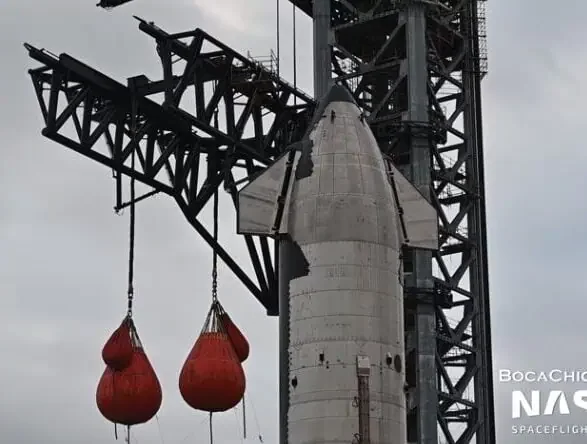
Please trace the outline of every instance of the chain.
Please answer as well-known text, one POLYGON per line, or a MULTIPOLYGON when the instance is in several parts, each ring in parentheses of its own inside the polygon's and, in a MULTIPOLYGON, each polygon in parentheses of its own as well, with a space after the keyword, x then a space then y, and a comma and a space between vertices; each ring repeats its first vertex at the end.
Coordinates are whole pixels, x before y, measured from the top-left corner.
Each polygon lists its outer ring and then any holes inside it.
MULTIPOLYGON (((218 284, 217 279, 218 257, 217 252, 215 246, 213 249, 212 280, 212 298, 213 302, 217 302, 217 290, 218 284)), ((218 190, 216 190, 214 194, 213 211, 213 238, 216 244, 218 239, 218 190)))
MULTIPOLYGON (((217 272, 218 266, 218 257, 216 247, 215 245, 213 248, 212 281, 212 299, 213 303, 217 303, 217 298, 218 276, 217 272)), ((215 243, 219 242, 218 241, 218 210, 219 202, 218 189, 216 189, 214 194, 213 207, 213 238, 215 243)), ((214 126, 217 130, 219 126, 218 117, 218 109, 214 113, 214 126)), ((215 88, 218 86, 216 81, 215 88)))

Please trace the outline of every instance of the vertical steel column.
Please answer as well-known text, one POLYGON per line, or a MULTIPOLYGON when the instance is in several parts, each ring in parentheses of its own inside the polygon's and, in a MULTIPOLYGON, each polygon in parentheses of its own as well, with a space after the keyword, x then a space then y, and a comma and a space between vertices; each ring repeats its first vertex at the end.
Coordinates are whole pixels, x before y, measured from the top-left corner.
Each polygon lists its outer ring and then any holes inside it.
MULTIPOLYGON (((413 252, 413 271, 407 280, 408 285, 416 290, 418 299, 415 315, 415 342, 417 358, 416 366, 417 370, 415 400, 417 415, 417 428, 418 444, 437 444, 437 397, 435 356, 436 352, 436 327, 434 299, 426 297, 433 291, 432 252, 418 250, 413 252)), ((426 35, 426 4, 420 0, 413 0, 405 7, 408 75, 408 107, 405 119, 409 127, 413 124, 427 126, 429 122, 428 73, 426 35)), ((425 132, 417 132, 411 131, 409 137, 410 167, 407 174, 413 183, 427 199, 430 199, 431 181, 431 160, 429 135, 425 132)))
POLYGON ((468 95, 463 124, 467 139, 466 143, 471 153, 467 163, 467 169, 470 173, 473 190, 479 195, 468 215, 467 224, 471 238, 477 239, 476 266, 470 268, 470 284, 472 293, 477 295, 475 303, 478 317, 472 324, 474 343, 479 351, 475 356, 475 365, 480 376, 474 379, 474 395, 478 405, 477 422, 479 429, 476 434, 478 443, 491 444, 495 442, 495 421, 493 391, 493 375, 488 266, 485 198, 485 178, 483 160, 483 143, 481 89, 481 80, 484 73, 483 56, 481 52, 479 31, 480 27, 478 7, 483 7, 484 0, 470 1, 466 16, 466 31, 469 57, 466 58, 463 74, 463 86, 468 95))
POLYGON ((331 71, 331 50, 330 43, 331 21, 331 9, 330 0, 314 0, 313 5, 313 49, 314 71, 314 97, 319 101, 327 91, 332 80, 331 71))

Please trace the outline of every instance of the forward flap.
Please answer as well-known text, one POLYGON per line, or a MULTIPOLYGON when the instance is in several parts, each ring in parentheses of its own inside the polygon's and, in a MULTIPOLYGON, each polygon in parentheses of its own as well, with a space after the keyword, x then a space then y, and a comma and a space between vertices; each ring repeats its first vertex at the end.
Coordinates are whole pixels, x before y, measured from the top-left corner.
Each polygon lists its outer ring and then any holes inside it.
POLYGON ((287 231, 287 219, 289 203, 289 195, 291 195, 293 171, 301 153, 297 151, 289 151, 279 158, 268 168, 239 191, 238 200, 237 233, 242 234, 262 235, 269 236, 287 231))
POLYGON ((436 209, 432 206, 420 192, 391 162, 387 162, 390 170, 390 178, 395 189, 398 209, 403 213, 402 222, 407 237, 404 241, 405 245, 411 247, 425 249, 438 250, 438 217, 436 209))

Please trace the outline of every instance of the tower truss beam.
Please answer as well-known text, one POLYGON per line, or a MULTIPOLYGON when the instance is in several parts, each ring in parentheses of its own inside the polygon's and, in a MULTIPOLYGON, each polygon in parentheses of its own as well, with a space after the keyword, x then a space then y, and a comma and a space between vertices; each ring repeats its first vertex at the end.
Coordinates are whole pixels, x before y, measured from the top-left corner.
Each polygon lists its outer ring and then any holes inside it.
POLYGON ((199 29, 181 34, 170 35, 152 24, 141 20, 140 29, 155 38, 163 72, 162 79, 152 81, 143 75, 129 79, 126 86, 66 54, 56 56, 26 44, 30 57, 41 63, 41 67, 29 71, 44 120, 43 136, 113 169, 116 178, 118 203, 121 207, 121 175, 132 176, 154 190, 150 194, 161 192, 172 196, 191 225, 218 253, 222 260, 272 315, 277 315, 277 279, 268 239, 244 236, 256 280, 250 277, 224 247, 215 241, 198 217, 212 196, 221 185, 231 194, 234 202, 239 186, 272 162, 290 142, 298 140, 306 127, 315 105, 311 98, 279 78, 256 61, 246 58, 199 29), (133 151, 137 157, 136 167, 132 170, 130 161, 133 151), (136 119, 136 135, 132 130, 133 114, 136 119), (196 97, 191 108, 188 97, 196 97), (296 96, 297 106, 291 103, 296 96))

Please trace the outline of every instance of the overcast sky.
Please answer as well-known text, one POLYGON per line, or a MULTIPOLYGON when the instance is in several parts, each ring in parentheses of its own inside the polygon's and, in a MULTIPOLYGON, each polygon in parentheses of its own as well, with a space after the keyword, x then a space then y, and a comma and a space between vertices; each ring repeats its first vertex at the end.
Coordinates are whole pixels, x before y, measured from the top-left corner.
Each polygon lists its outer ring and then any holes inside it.
MULTIPOLYGON (((95 0, 1 0, 0 5, 0 52, 1 56, 0 121, 2 136, 0 175, 0 441, 8 443, 104 443, 113 441, 113 429, 95 408, 95 388, 104 367, 100 355, 102 345, 125 313, 128 214, 113 215, 114 188, 110 170, 41 137, 42 119, 26 70, 35 66, 21 45, 25 41, 56 53, 67 52, 121 81, 143 72, 158 73, 159 67, 152 39, 137 30, 134 13, 172 32, 200 27, 244 54, 265 55, 275 46, 275 2, 228 0, 138 0, 110 13, 94 7, 95 0)), ((558 8, 546 0, 493 0, 488 3, 489 76, 484 83, 484 120, 494 357, 494 367, 518 369, 587 368, 585 338, 587 238, 584 109, 587 93, 584 84, 587 2, 564 0, 558 8)), ((178 372, 202 325, 210 299, 210 250, 186 222, 173 201, 163 196, 142 203, 137 210, 136 321, 140 334, 165 391, 159 420, 135 428, 135 443, 206 442, 207 436, 206 414, 190 410, 181 400, 177 387, 178 372)), ((221 270, 219 296, 252 343, 251 358, 246 362, 249 435, 262 435, 265 443, 277 443, 277 320, 266 317, 263 309, 225 268, 221 270)), ((510 432, 510 387, 496 382, 499 443, 562 442, 573 444, 584 441, 584 437, 513 437, 510 432)), ((311 30, 308 20, 299 13, 299 85, 311 94, 311 30)), ((233 411, 216 416, 216 444, 241 444, 241 421, 233 411)), ((291 82, 291 5, 283 0, 282 72, 291 82)), ((225 233, 234 229, 232 217, 226 208, 225 233)), ((586 412, 576 416, 573 423, 587 424, 586 412)), ((244 259, 244 250, 237 246, 233 251, 244 259)))

